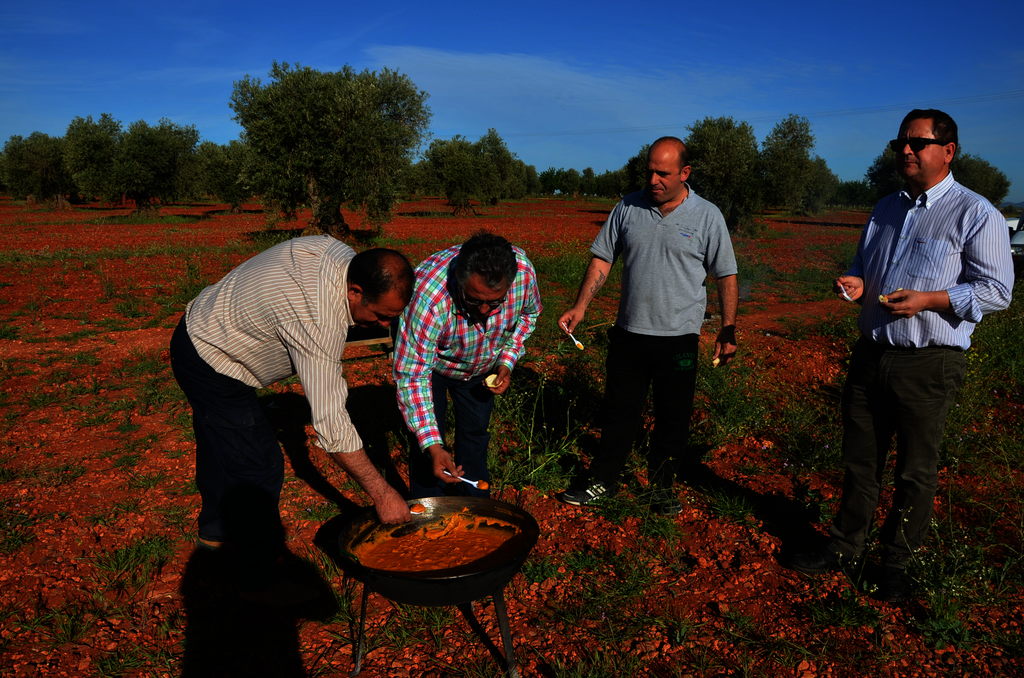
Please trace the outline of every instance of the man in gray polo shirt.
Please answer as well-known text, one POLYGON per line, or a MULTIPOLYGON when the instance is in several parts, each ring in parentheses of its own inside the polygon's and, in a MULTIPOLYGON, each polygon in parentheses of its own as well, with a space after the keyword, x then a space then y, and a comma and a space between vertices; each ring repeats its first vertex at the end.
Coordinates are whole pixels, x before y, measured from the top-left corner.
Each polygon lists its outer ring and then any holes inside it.
POLYGON ((648 458, 651 486, 657 491, 654 509, 669 516, 682 510, 671 490, 675 474, 675 461, 686 448, 695 389, 698 343, 706 305, 705 282, 708 274, 716 280, 722 323, 714 347, 713 364, 726 364, 736 352, 735 319, 738 301, 735 254, 720 209, 692 192, 686 181, 690 174, 685 145, 676 137, 661 137, 649 147, 646 189, 627 196, 615 206, 591 247, 592 258, 579 289, 575 304, 559 318, 559 327, 571 333, 582 320, 587 307, 605 281, 615 260, 623 262, 621 296, 616 323, 610 331, 601 443, 587 475, 582 475, 560 499, 572 505, 591 505, 614 491, 640 426, 643 407, 649 389, 653 386, 654 426, 648 458))

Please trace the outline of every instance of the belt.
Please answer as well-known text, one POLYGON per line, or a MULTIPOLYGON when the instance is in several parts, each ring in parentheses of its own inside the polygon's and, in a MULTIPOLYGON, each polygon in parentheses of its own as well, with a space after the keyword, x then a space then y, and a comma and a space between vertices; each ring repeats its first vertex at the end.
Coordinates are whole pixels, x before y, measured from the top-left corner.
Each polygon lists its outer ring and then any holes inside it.
POLYGON ((876 341, 862 337, 860 340, 863 344, 875 351, 889 351, 913 353, 917 352, 944 351, 962 352, 965 350, 958 346, 927 346, 923 347, 903 346, 898 346, 876 341))

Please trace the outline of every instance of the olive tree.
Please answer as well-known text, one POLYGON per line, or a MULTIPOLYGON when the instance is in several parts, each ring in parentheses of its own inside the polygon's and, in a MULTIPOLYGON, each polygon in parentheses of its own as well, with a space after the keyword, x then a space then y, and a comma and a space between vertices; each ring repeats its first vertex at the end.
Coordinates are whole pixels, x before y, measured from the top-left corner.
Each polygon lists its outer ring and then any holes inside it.
POLYGON ((77 117, 70 123, 65 135, 65 163, 78 186, 85 194, 107 200, 129 199, 134 202, 137 211, 152 209, 159 202, 172 202, 186 192, 185 182, 189 176, 199 134, 193 126, 182 126, 163 118, 154 126, 142 120, 132 123, 125 131, 119 121, 104 112, 99 119, 77 117))
POLYGON ((485 172, 484 161, 471 141, 459 135, 449 139, 435 139, 424 154, 424 161, 433 179, 433 183, 441 188, 455 215, 472 211, 472 199, 479 196, 480 188, 480 178, 485 172))
POLYGON ((192 126, 182 126, 162 118, 156 125, 151 125, 142 120, 132 123, 120 140, 115 158, 115 172, 116 182, 123 195, 134 202, 138 211, 154 208, 157 201, 170 202, 179 198, 185 191, 183 180, 188 176, 191 164, 195 158, 195 148, 199 138, 197 130, 192 126))
POLYGON ((757 143, 752 126, 745 122, 738 123, 731 117, 708 117, 695 123, 688 128, 690 133, 685 141, 692 171, 689 181, 698 193, 719 207, 730 230, 749 223, 760 204, 760 184, 758 180, 759 158, 757 143))
POLYGON ((896 191, 902 190, 904 183, 895 165, 895 153, 887 146, 873 161, 865 173, 865 180, 874 192, 874 199, 877 200, 896 191))
POLYGON ((793 210, 801 210, 808 185, 808 181, 814 169, 814 163, 811 158, 810 152, 814 145, 814 138, 811 132, 809 121, 804 117, 794 114, 788 116, 777 124, 763 141, 760 157, 761 161, 761 174, 767 203, 793 210))
POLYGON ((344 233, 348 230, 340 211, 342 203, 365 209, 370 222, 379 225, 389 218, 401 171, 408 165, 412 151, 418 146, 429 119, 426 92, 417 89, 408 77, 390 69, 357 72, 348 66, 336 72, 322 72, 306 67, 274 62, 267 84, 249 75, 234 84, 230 105, 244 131, 242 137, 261 162, 261 169, 254 177, 258 191, 287 211, 306 201, 313 210, 311 226, 330 233, 344 233))
POLYGON ((115 174, 117 150, 123 134, 121 123, 107 113, 103 113, 97 121, 90 116, 73 118, 65 133, 65 163, 76 184, 85 196, 113 200, 121 197, 115 174))
POLYGON ((860 180, 858 181, 841 181, 837 187, 834 195, 831 204, 835 206, 850 207, 863 207, 872 205, 877 200, 874 191, 866 180, 860 180))
POLYGON ((800 213, 805 214, 815 214, 822 211, 827 205, 831 204, 840 184, 839 178, 827 165, 825 159, 816 155, 811 161, 804 192, 800 205, 800 213))
POLYGON ((75 192, 74 180, 65 168, 63 155, 64 143, 63 138, 50 136, 40 132, 34 132, 26 138, 17 135, 9 138, 3 149, 3 161, 0 165, 0 173, 3 183, 14 196, 20 198, 30 198, 51 203, 55 206, 61 206, 66 203, 68 195, 75 192))
POLYGON ((485 204, 496 205, 501 199, 516 199, 526 195, 531 181, 535 181, 536 171, 528 166, 509 150, 500 135, 492 128, 474 144, 460 134, 449 140, 436 139, 424 155, 425 167, 432 176, 431 183, 442 190, 456 213, 472 210, 470 202, 474 199, 485 204))
POLYGON ((507 146, 495 129, 491 128, 475 143, 475 150, 481 157, 485 173, 480 178, 480 196, 482 201, 492 205, 503 199, 515 199, 523 197, 527 191, 527 179, 526 166, 507 146))
POLYGON ((951 165, 951 171, 958 182, 985 197, 995 205, 999 205, 1007 196, 1010 186, 1010 181, 1003 172, 980 157, 965 153, 958 152, 951 165))
POLYGON ((198 146, 196 155, 198 188, 202 193, 213 196, 222 201, 228 203, 232 212, 240 211, 242 202, 253 195, 249 187, 246 178, 251 165, 250 154, 247 145, 236 139, 225 145, 207 141, 198 146))

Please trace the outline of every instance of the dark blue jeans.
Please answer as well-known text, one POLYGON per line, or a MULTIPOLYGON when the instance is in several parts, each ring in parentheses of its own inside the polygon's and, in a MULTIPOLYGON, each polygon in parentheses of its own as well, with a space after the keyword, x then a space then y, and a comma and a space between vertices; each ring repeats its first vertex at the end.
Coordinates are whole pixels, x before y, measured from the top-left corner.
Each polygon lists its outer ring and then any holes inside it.
MULTIPOLYGON (((450 396, 453 407, 455 428, 454 439, 454 463, 463 467, 464 476, 469 479, 491 481, 487 463, 487 451, 490 438, 488 428, 495 397, 483 384, 485 374, 466 381, 445 377, 435 372, 430 380, 435 417, 443 440, 447 440, 447 403, 450 396)), ((421 450, 412 437, 409 465, 410 473, 410 489, 412 498, 435 497, 450 495, 489 496, 489 491, 478 490, 465 483, 449 484, 439 480, 433 474, 431 458, 427 452, 421 450)))
MULTIPOLYGON (((199 356, 188 335, 183 318, 175 330, 170 345, 171 367, 193 410, 193 425, 196 442, 196 482, 203 502, 198 521, 199 537, 223 542, 232 526, 249 524, 255 516, 238 516, 238 520, 232 520, 232 508, 225 506, 225 497, 246 497, 236 504, 249 506, 259 504, 276 509, 283 482, 284 461, 274 427, 259 403, 255 388, 217 372, 199 356), (260 502, 253 502, 253 494, 265 498, 260 502)), ((263 524, 275 522, 267 519, 263 524)))
POLYGON ((909 350, 884 347, 862 338, 854 348, 843 393, 843 459, 845 470, 841 503, 831 530, 834 549, 845 556, 859 556, 863 550, 879 501, 883 478, 894 436, 896 452, 893 499, 880 535, 885 563, 893 567, 904 567, 914 550, 921 545, 927 532, 938 482, 937 473, 940 445, 947 415, 961 387, 965 370, 965 355, 961 350, 937 347, 909 350))
POLYGON ((614 487, 618 481, 641 427, 641 419, 648 392, 652 391, 654 425, 647 460, 651 485, 660 488, 670 488, 675 479, 677 465, 682 460, 689 441, 689 430, 696 384, 699 335, 655 336, 635 334, 614 326, 609 332, 609 346, 606 364, 607 376, 604 399, 600 446, 590 469, 590 478, 614 487))

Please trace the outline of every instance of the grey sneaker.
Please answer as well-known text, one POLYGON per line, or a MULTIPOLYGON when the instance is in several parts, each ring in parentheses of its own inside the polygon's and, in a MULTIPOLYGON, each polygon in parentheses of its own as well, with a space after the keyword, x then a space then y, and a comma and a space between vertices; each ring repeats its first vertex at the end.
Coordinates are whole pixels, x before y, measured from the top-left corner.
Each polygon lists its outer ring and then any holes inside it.
POLYGON ((593 506, 603 498, 610 496, 610 492, 604 483, 598 481, 593 483, 584 489, 576 490, 569 490, 562 493, 560 497, 561 501, 574 506, 593 506))

